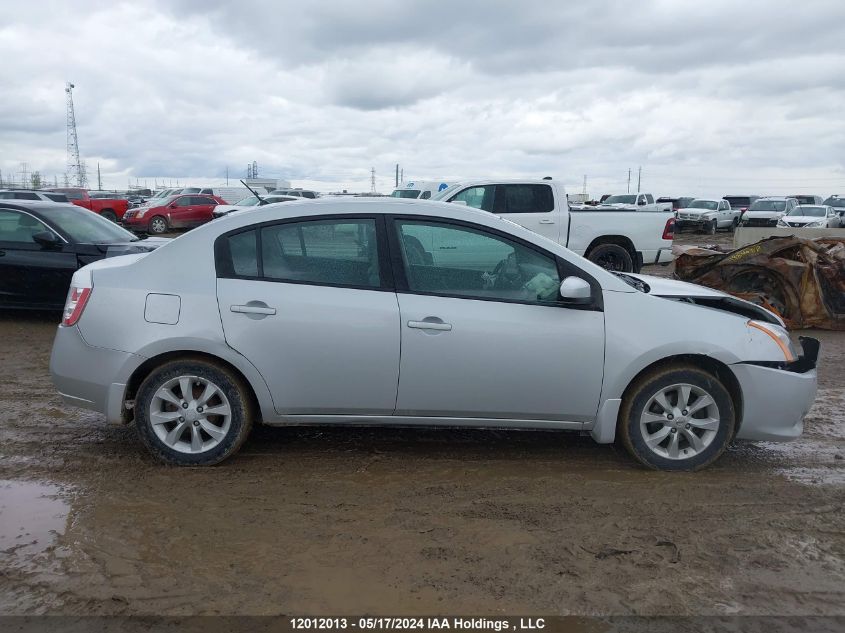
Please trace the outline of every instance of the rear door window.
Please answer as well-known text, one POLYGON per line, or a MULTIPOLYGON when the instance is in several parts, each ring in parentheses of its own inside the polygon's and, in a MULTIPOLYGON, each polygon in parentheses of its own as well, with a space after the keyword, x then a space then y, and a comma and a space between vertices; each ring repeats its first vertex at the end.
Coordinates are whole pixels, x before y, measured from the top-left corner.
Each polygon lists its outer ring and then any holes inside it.
POLYGON ((499 186, 503 194, 504 205, 496 204, 495 209, 497 213, 542 213, 551 212, 554 207, 554 202, 551 187, 547 185, 527 184, 508 184, 499 186))

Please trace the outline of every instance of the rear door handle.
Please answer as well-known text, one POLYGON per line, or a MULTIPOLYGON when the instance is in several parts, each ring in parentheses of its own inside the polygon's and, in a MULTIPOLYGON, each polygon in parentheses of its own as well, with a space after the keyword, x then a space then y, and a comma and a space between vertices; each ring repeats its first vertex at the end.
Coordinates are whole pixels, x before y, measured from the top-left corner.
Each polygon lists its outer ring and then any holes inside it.
POLYGON ((407 321, 407 327, 415 329, 422 329, 442 331, 452 331, 452 325, 447 323, 431 321, 407 321))
POLYGON ((542 219, 538 221, 541 224, 554 224, 554 220, 544 219, 542 219))
POLYGON ((268 315, 276 315, 276 309, 265 305, 231 305, 230 308, 231 312, 238 313, 268 315))

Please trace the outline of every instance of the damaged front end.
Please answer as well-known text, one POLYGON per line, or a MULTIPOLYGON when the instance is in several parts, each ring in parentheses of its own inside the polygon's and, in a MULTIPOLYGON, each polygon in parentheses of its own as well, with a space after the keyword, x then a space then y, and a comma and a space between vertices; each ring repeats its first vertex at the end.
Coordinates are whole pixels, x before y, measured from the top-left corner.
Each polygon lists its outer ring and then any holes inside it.
POLYGON ((845 331, 845 240, 838 238, 807 239, 790 236, 769 238, 734 251, 724 252, 715 248, 674 246, 676 278, 725 292, 762 307, 782 317, 788 329, 816 328, 845 331))

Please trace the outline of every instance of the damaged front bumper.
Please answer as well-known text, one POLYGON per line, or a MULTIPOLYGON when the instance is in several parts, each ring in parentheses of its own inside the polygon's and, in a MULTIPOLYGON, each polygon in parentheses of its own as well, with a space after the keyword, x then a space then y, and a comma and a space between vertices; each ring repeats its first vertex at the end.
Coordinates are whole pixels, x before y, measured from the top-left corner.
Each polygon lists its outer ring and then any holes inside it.
POLYGON ((803 433, 803 420, 815 400, 817 388, 817 377, 816 366, 820 345, 819 340, 808 337, 799 337, 804 353, 793 363, 740 363, 730 366, 739 383, 743 397, 743 417, 736 438, 745 440, 788 441, 798 438, 803 433))

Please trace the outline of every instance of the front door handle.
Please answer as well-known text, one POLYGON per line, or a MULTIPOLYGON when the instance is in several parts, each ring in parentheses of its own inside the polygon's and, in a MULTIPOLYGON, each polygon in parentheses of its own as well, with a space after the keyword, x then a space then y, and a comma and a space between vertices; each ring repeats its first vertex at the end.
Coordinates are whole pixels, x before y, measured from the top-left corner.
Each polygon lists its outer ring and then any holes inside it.
POLYGON ((546 219, 542 219, 538 222, 541 224, 554 224, 554 220, 546 219))
POLYGON ((276 309, 268 306, 265 304, 262 305, 248 304, 246 305, 231 305, 230 308, 231 312, 238 313, 264 315, 276 315, 276 309))
POLYGON ((435 330, 440 331, 452 331, 452 325, 447 323, 432 321, 412 321, 407 321, 407 327, 415 329, 435 330))

